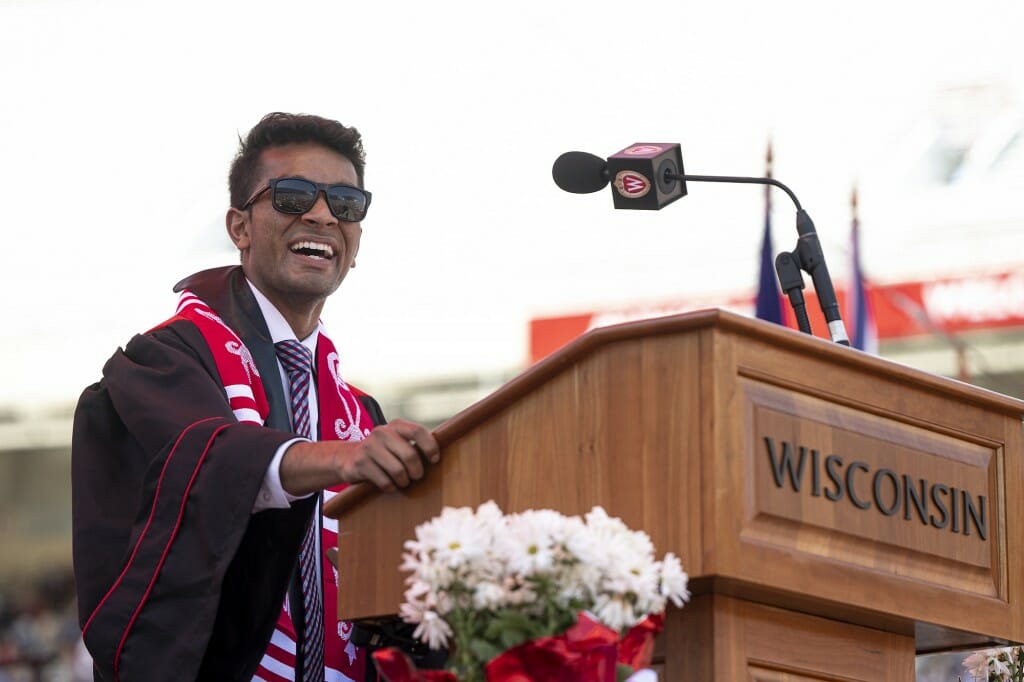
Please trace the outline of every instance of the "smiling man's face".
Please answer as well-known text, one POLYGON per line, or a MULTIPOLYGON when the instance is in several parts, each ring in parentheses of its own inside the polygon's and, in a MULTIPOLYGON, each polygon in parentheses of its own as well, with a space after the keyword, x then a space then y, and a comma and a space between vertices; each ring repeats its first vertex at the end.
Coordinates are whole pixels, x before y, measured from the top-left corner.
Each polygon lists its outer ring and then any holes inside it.
MULTIPOLYGON (((330 211, 323 193, 319 194, 312 208, 301 215, 280 213, 272 207, 271 192, 265 192, 247 210, 231 209, 228 216, 228 233, 242 253, 242 266, 246 276, 280 311, 295 328, 294 316, 318 315, 326 298, 338 288, 348 272, 358 251, 361 233, 361 223, 339 221, 330 211)), ((267 148, 260 156, 259 180, 253 189, 254 194, 265 187, 270 179, 285 177, 300 177, 319 183, 359 185, 355 168, 348 158, 326 147, 313 143, 299 143, 267 148)))

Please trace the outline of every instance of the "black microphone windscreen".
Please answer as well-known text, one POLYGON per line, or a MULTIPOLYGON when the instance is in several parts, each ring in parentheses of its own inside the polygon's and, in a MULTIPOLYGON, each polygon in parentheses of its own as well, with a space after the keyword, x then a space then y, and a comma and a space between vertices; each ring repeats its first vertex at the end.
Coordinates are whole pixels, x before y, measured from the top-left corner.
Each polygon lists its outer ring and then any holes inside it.
POLYGON ((581 194, 597 192, 604 188, 609 183, 609 176, 605 159, 589 153, 580 151, 570 151, 563 154, 556 159, 552 168, 552 175, 555 182, 561 189, 568 192, 581 194))

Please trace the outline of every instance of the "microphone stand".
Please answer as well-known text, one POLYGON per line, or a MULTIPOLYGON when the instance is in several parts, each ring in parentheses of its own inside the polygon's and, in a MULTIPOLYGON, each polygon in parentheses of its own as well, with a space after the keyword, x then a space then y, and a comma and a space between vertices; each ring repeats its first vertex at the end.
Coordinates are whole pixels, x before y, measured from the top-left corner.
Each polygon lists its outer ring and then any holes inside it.
POLYGON ((835 292, 813 222, 794 194, 786 185, 772 178, 678 174, 667 170, 663 177, 679 181, 717 182, 773 185, 785 191, 797 208, 796 224, 798 235, 797 245, 792 252, 781 252, 776 258, 775 265, 781 288, 788 297, 802 332, 812 334, 802 291, 804 285, 801 270, 810 275, 833 342, 849 346, 850 342, 841 317, 835 292))

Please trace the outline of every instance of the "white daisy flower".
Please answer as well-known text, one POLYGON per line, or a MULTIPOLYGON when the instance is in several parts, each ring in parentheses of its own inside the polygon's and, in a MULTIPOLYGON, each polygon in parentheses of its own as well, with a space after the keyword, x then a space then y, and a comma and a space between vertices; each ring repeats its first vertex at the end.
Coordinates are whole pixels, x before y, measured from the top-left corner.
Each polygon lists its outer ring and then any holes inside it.
MULTIPOLYGON (((687 576, 675 554, 668 554, 662 562, 655 561, 653 543, 646 533, 631 530, 619 519, 611 517, 599 506, 583 517, 567 517, 551 510, 532 510, 504 516, 496 504, 487 501, 474 511, 468 508, 445 508, 437 517, 417 527, 415 539, 405 542, 401 570, 407 572, 405 600, 400 612, 403 619, 416 625, 415 636, 435 648, 445 647, 454 636, 451 622, 473 623, 472 628, 484 628, 487 620, 479 615, 511 608, 527 619, 542 616, 546 622, 571 622, 579 608, 589 608, 597 619, 619 632, 632 626, 650 614, 662 612, 669 600, 678 607, 688 599, 687 576)), ((482 637, 485 630, 479 629, 458 636, 482 637)))
POLYGON ((496 610, 506 605, 508 601, 508 594, 505 588, 501 585, 497 583, 488 581, 477 583, 473 592, 473 607, 480 610, 496 610))
POLYGON ((594 613, 599 620, 613 630, 621 631, 636 624, 639 620, 636 615, 631 604, 621 595, 611 595, 603 594, 598 597, 593 608, 594 613))
POLYGON ((434 611, 427 611, 422 614, 422 619, 412 635, 416 638, 426 642, 430 648, 435 650, 439 649, 446 648, 450 637, 452 637, 453 632, 449 624, 434 611))
POLYGON ((486 526, 480 522, 469 508, 455 508, 445 507, 440 516, 418 527, 416 531, 419 549, 426 551, 433 561, 453 569, 471 562, 485 553, 490 544, 490 535, 486 526))
POLYGON ((690 594, 688 590, 688 575, 683 571, 681 563, 677 556, 672 553, 667 553, 660 564, 660 594, 670 600, 675 606, 680 608, 689 600, 690 594))

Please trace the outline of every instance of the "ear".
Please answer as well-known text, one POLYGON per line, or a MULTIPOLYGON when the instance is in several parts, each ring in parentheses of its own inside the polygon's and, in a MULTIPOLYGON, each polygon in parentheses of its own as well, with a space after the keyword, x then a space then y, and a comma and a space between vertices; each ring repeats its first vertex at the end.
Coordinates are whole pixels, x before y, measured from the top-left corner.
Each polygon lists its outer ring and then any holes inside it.
POLYGON ((232 207, 228 209, 225 219, 228 236, 239 250, 244 252, 250 245, 249 222, 249 215, 244 211, 232 207))

